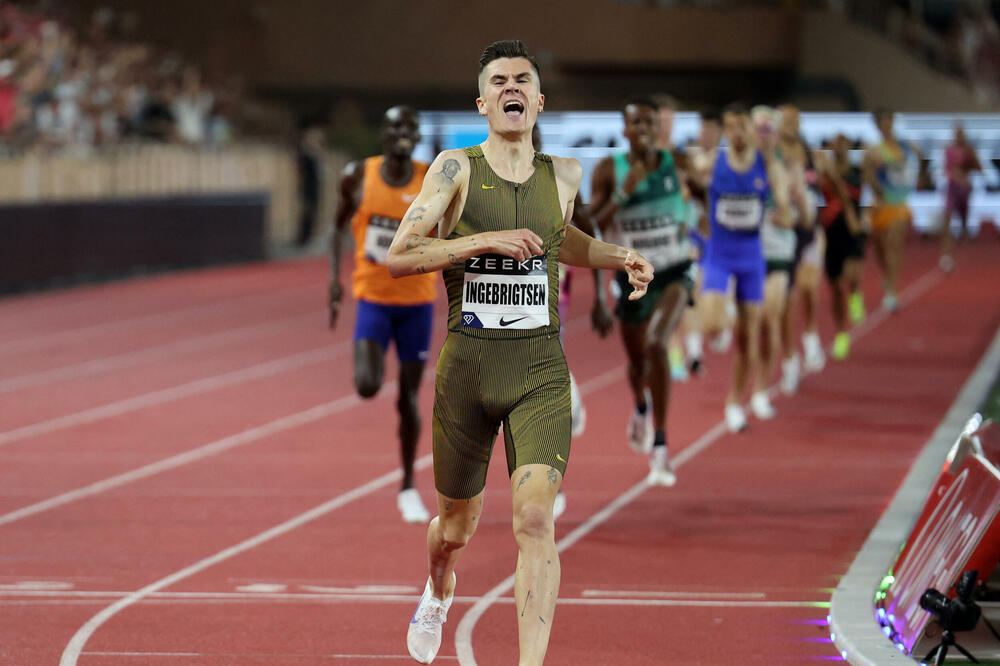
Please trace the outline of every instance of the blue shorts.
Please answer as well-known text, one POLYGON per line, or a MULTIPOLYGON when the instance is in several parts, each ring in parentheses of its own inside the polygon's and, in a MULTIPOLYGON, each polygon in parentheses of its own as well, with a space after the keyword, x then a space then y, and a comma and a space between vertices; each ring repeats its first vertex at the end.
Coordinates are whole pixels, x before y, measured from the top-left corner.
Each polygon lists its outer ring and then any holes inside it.
POLYGON ((395 341, 398 357, 401 362, 424 362, 428 359, 433 317, 433 303, 402 306, 378 304, 363 300, 358 300, 357 315, 353 341, 364 340, 372 340, 379 344, 383 349, 387 349, 391 338, 395 341))
POLYGON ((734 276, 736 281, 736 301, 740 303, 759 303, 763 301, 764 283, 766 275, 764 259, 753 262, 728 262, 717 257, 712 257, 705 260, 702 265, 703 271, 702 291, 710 291, 727 292, 730 275, 734 276))

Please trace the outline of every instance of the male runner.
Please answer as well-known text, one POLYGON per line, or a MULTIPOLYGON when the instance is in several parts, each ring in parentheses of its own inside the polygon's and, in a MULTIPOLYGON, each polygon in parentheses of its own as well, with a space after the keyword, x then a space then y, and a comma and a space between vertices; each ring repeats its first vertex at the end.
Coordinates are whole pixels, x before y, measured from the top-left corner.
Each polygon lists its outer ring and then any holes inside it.
MULTIPOLYGON (((710 232, 708 213, 708 192, 703 185, 709 182, 719 149, 722 132, 721 111, 713 106, 700 112, 700 126, 698 136, 694 144, 687 148, 689 183, 699 184, 697 191, 692 190, 689 202, 691 206, 688 234, 697 256, 695 281, 692 298, 697 302, 703 278, 702 265, 710 232)), ((685 333, 685 354, 691 374, 700 374, 703 360, 703 327, 697 305, 692 305, 686 311, 682 320, 682 327, 685 333)), ((733 333, 730 322, 724 332, 719 347, 724 350, 728 348, 733 333)))
MULTIPOLYGON (((773 195, 768 197, 763 224, 761 228, 761 239, 766 271, 762 317, 763 339, 761 365, 761 386, 769 385, 783 356, 783 319, 787 309, 789 289, 795 264, 796 234, 793 228, 779 225, 774 219, 775 208, 773 195)), ((775 154, 778 138, 778 130, 781 122, 780 113, 768 106, 756 106, 752 111, 756 145, 765 154, 775 154)), ((776 412, 766 391, 757 391, 751 396, 750 407, 754 415, 763 420, 773 418, 776 412)))
POLYGON ((636 407, 628 425, 627 438, 634 451, 650 454, 650 472, 646 481, 652 485, 672 486, 676 479, 668 458, 666 424, 672 376, 668 360, 668 344, 690 299, 693 286, 691 251, 686 229, 687 205, 683 198, 673 153, 655 146, 659 120, 656 103, 649 98, 630 98, 623 106, 625 135, 629 142, 629 151, 605 158, 594 167, 591 191, 591 209, 600 228, 626 246, 642 251, 655 269, 656 275, 644 299, 633 302, 626 297, 629 277, 624 271, 615 275, 622 295, 615 311, 621 322, 621 335, 629 361, 629 379, 636 407))
POLYGON ((731 104, 723 112, 723 127, 730 149, 720 153, 713 167, 709 189, 711 234, 703 267, 705 274, 701 295, 703 319, 706 335, 717 336, 725 327, 725 296, 730 277, 735 277, 737 309, 735 332, 736 352, 733 363, 731 388, 726 400, 725 424, 732 433, 746 428, 746 416, 741 403, 747 387, 751 383, 755 394, 762 390, 758 368, 760 349, 759 339, 765 268, 760 235, 768 194, 772 194, 775 204, 774 222, 780 226, 789 226, 790 218, 783 173, 774 154, 766 155, 757 149, 751 139, 751 123, 749 110, 741 104, 731 104))
POLYGON ((812 372, 821 371, 826 363, 818 331, 819 289, 825 245, 823 230, 815 226, 816 210, 815 198, 807 187, 807 172, 810 168, 811 155, 800 133, 800 113, 793 104, 784 104, 779 107, 781 119, 777 153, 788 175, 790 204, 797 220, 794 228, 797 239, 795 259, 783 324, 784 328, 785 358, 782 364, 782 388, 785 393, 793 393, 797 390, 802 368, 795 342, 794 325, 795 303, 801 303, 803 316, 802 344, 805 370, 812 372))
POLYGON ((331 279, 329 291, 330 328, 337 323, 343 291, 340 279, 340 262, 345 232, 349 223, 354 237, 355 263, 352 279, 354 297, 357 301, 357 316, 354 334, 354 382, 360 397, 371 398, 380 390, 384 378, 385 357, 390 341, 394 341, 400 362, 398 410, 400 417, 399 432, 403 477, 397 505, 405 522, 426 523, 430 517, 413 483, 413 468, 421 426, 417 396, 429 349, 436 284, 434 276, 422 275, 394 281, 386 266, 388 249, 401 219, 420 189, 428 165, 411 160, 412 151, 420 139, 418 114, 407 106, 395 106, 385 112, 382 129, 383 155, 347 164, 340 186, 340 198, 331 245, 331 279))
POLYGON ((859 214, 861 191, 861 170, 850 162, 849 154, 850 144, 844 134, 838 134, 832 141, 832 159, 826 157, 824 152, 817 153, 821 189, 827 204, 819 217, 826 231, 827 243, 825 259, 826 273, 831 285, 833 317, 837 331, 830 355, 836 360, 842 360, 848 357, 851 339, 849 329, 849 306, 854 309, 861 308, 860 316, 856 313, 850 319, 863 318, 863 304, 860 300, 860 286, 864 249, 865 235, 860 225, 859 214))
POLYGON ((533 152, 530 133, 545 100, 540 91, 538 67, 520 41, 502 41, 488 46, 480 59, 478 110, 488 121, 489 137, 479 146, 441 152, 432 165, 419 194, 404 217, 389 252, 389 269, 394 276, 430 273, 443 269, 449 300, 448 336, 439 356, 434 404, 434 464, 439 516, 430 522, 428 533, 430 575, 408 629, 407 642, 411 657, 422 663, 431 663, 440 647, 442 628, 454 597, 456 564, 475 530, 483 505, 485 479, 493 442, 502 423, 513 497, 513 530, 519 551, 514 588, 519 639, 519 664, 542 665, 547 648, 560 580, 560 565, 554 539, 552 508, 570 453, 570 390, 566 363, 559 340, 558 261, 591 268, 627 270, 635 299, 644 295, 653 268, 638 252, 597 241, 568 224, 583 170, 577 161, 533 152))
POLYGON ((949 273, 954 267, 954 260, 951 253, 952 240, 951 223, 953 215, 958 214, 961 226, 959 238, 963 240, 968 232, 969 200, 972 189, 970 178, 971 172, 983 170, 975 151, 967 141, 963 125, 957 122, 954 127, 954 141, 945 150, 945 169, 947 177, 947 188, 945 205, 942 215, 940 268, 949 273))
POLYGON ((874 203, 872 215, 872 238, 878 262, 883 273, 884 296, 882 306, 889 312, 895 312, 898 308, 897 290, 902 261, 904 239, 908 226, 912 220, 912 214, 907 205, 908 196, 913 191, 919 172, 919 165, 922 155, 913 144, 899 142, 893 134, 894 113, 890 110, 882 108, 876 110, 873 115, 882 139, 881 143, 866 149, 863 166, 863 178, 874 194, 874 203))

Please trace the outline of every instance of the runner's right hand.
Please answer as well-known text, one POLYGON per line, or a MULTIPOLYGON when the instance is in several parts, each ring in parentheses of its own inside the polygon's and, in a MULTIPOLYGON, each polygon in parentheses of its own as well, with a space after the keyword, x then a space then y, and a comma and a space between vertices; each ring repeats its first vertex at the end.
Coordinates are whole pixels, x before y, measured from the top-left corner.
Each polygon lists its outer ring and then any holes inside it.
POLYGON ((509 231, 487 232, 482 234, 485 238, 487 251, 511 257, 520 262, 541 254, 543 250, 543 240, 535 233, 527 229, 518 229, 509 231))
POLYGON ((328 294, 329 318, 329 328, 334 329, 339 314, 340 304, 343 294, 343 290, 339 280, 334 279, 329 283, 328 294))

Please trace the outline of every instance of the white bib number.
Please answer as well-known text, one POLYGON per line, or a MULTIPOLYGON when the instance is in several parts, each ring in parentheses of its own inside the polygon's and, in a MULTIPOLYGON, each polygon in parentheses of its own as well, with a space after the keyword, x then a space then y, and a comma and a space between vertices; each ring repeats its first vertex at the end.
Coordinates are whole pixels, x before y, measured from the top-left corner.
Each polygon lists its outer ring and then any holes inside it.
POLYGON ((796 241, 795 231, 790 228, 783 228, 774 224, 769 213, 761 229, 761 238, 764 257, 768 260, 779 261, 794 261, 796 241))
POLYGON ((532 257, 522 262, 501 255, 485 254, 468 259, 465 264, 461 324, 466 327, 501 329, 532 329, 546 326, 550 323, 549 312, 549 293, 547 259, 545 255, 532 257))
POLYGON ((723 226, 733 230, 748 231, 757 228, 761 223, 763 212, 763 207, 760 197, 756 195, 721 195, 717 201, 716 206, 716 220, 723 226))
POLYGON ((690 259, 690 249, 686 234, 682 234, 683 228, 667 217, 624 220, 620 220, 622 244, 641 253, 655 268, 664 269, 683 263, 690 259))
POLYGON ((364 243, 365 258, 374 263, 386 265, 388 251, 394 237, 400 221, 382 216, 372 216, 366 229, 364 243))

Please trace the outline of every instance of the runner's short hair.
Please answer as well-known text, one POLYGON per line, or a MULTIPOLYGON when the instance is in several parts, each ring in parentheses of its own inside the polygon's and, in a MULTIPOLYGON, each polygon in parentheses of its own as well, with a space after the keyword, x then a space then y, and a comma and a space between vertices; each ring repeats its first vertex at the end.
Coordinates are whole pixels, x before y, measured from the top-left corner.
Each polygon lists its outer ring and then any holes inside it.
POLYGON ((530 62, 535 72, 536 76, 540 78, 540 73, 537 61, 528 51, 524 43, 519 40, 501 40, 493 43, 485 48, 479 60, 479 73, 481 74, 487 65, 495 60, 503 58, 525 58, 530 62))
POLYGON ((621 103, 621 111, 624 113, 628 106, 643 106, 657 111, 660 107, 652 97, 643 95, 630 95, 621 103))

